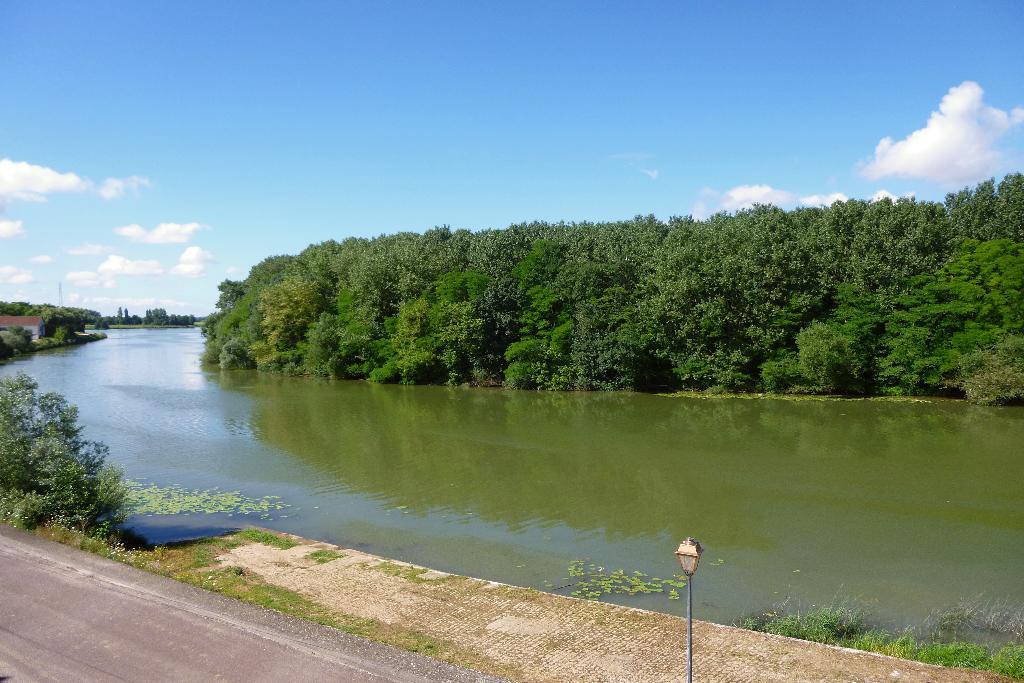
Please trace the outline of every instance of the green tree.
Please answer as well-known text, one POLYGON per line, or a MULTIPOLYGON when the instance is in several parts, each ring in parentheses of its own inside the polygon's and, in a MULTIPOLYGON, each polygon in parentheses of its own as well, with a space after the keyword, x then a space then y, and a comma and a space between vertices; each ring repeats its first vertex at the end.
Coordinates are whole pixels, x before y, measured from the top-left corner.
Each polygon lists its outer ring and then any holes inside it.
POLYGON ((966 241, 951 262, 934 273, 915 277, 907 294, 897 299, 896 308, 887 322, 883 356, 880 361, 880 378, 891 389, 904 393, 925 390, 939 390, 951 385, 959 370, 962 356, 994 343, 1006 334, 1024 332, 1024 244, 1000 239, 987 242, 966 241))
POLYGON ((1002 339, 990 347, 969 353, 962 358, 959 378, 957 383, 968 399, 974 402, 987 405, 996 405, 1024 400, 1024 335, 1007 335, 1002 339))
MULTIPOLYGON (((312 244, 296 256, 272 256, 254 267, 244 280, 222 282, 216 311, 203 322, 208 361, 219 362, 226 344, 256 360, 260 369, 390 381, 474 383, 550 389, 696 388, 909 393, 954 390, 961 357, 1019 330, 1021 298, 1017 262, 1024 223, 1024 175, 1013 174, 949 196, 944 204, 912 199, 834 202, 830 207, 783 209, 766 205, 702 220, 645 216, 609 223, 522 223, 498 230, 466 231, 447 228, 312 244)), ((0 305, 0 315, 29 315, 43 309, 21 302, 0 305)), ((50 308, 43 313, 49 330, 78 319, 50 308)))
POLYGON ((257 344, 255 356, 259 365, 288 364, 300 359, 309 326, 318 319, 323 303, 320 293, 312 284, 296 276, 289 276, 263 290, 259 298, 261 343, 257 344))
POLYGON ((818 391, 827 392, 849 392, 853 385, 858 371, 853 362, 851 340, 840 331, 825 323, 814 322, 798 334, 796 340, 799 351, 799 368, 802 376, 810 387, 818 391))
POLYGON ((83 439, 77 409, 56 393, 38 393, 38 384, 23 372, 0 380, 0 515, 18 524, 31 527, 42 523, 53 522, 84 530, 92 529, 102 522, 119 523, 126 514, 127 490, 117 469, 106 464, 107 448, 103 444, 83 439))

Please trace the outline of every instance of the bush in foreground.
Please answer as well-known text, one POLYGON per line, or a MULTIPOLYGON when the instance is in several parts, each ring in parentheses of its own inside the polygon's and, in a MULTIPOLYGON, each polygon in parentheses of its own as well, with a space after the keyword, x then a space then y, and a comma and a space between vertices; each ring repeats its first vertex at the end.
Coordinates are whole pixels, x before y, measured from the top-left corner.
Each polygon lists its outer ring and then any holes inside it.
POLYGON ((40 393, 36 382, 23 372, 11 377, 0 379, 0 518, 28 528, 47 523, 57 524, 85 531, 104 530, 124 520, 128 492, 119 470, 106 463, 107 447, 100 443, 83 439, 77 409, 56 393, 40 393))

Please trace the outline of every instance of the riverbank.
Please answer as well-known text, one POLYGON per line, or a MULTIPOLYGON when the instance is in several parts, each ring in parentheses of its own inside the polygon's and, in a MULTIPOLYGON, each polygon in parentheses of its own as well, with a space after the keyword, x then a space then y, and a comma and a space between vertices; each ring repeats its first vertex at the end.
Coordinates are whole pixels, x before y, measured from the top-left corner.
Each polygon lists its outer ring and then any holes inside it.
POLYGON ((21 356, 36 352, 86 344, 88 343, 107 339, 107 335, 101 332, 83 333, 76 332, 66 339, 60 340, 55 338, 45 337, 34 341, 23 351, 14 353, 16 354, 10 358, 15 359, 21 356))
MULTIPOLYGON (((256 529, 149 550, 125 550, 57 528, 39 534, 163 575, 242 600, 515 681, 678 681, 682 675, 685 622, 675 616, 556 595, 432 570, 351 549, 256 529)), ((699 621, 694 626, 694 646, 698 679, 778 681, 992 681, 1009 680, 995 674, 936 666, 699 621)))
POLYGON ((914 396, 868 395, 816 394, 757 392, 730 392, 681 390, 672 392, 655 392, 656 396, 672 398, 717 399, 741 399, 754 400, 763 399, 797 401, 860 401, 906 403, 931 403, 942 400, 963 400, 962 397, 946 396, 914 396))

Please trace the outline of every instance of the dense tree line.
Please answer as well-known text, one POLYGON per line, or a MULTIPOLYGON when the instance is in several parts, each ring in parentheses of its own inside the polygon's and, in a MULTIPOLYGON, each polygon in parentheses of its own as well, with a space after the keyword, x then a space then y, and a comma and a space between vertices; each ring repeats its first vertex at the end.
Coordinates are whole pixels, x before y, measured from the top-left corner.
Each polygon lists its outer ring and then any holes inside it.
POLYGON ((182 326, 193 326, 197 321, 197 317, 187 314, 168 314, 166 310, 162 308, 146 309, 144 316, 134 315, 129 312, 127 308, 119 307, 116 316, 97 316, 95 323, 96 329, 106 329, 113 325, 182 326))
POLYGON ((444 228, 312 245, 296 256, 271 256, 253 268, 244 281, 223 281, 216 313, 205 320, 206 359, 225 368, 245 367, 383 382, 471 384, 570 390, 684 388, 725 391, 757 390, 862 394, 964 392, 984 402, 1020 398, 1024 385, 1024 292, 1024 176, 1015 174, 946 196, 945 202, 849 200, 824 207, 786 211, 767 205, 697 221, 690 216, 662 221, 650 216, 612 223, 528 224, 475 232, 444 228))

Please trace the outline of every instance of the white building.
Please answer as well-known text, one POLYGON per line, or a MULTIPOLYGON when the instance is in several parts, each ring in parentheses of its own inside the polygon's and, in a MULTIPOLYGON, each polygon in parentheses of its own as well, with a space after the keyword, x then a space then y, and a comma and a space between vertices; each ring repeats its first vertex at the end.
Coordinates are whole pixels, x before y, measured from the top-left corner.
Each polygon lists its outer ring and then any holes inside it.
POLYGON ((45 335, 45 327, 43 319, 38 316, 0 316, 0 331, 8 330, 12 327, 21 327, 31 332, 33 341, 40 339, 45 335))

